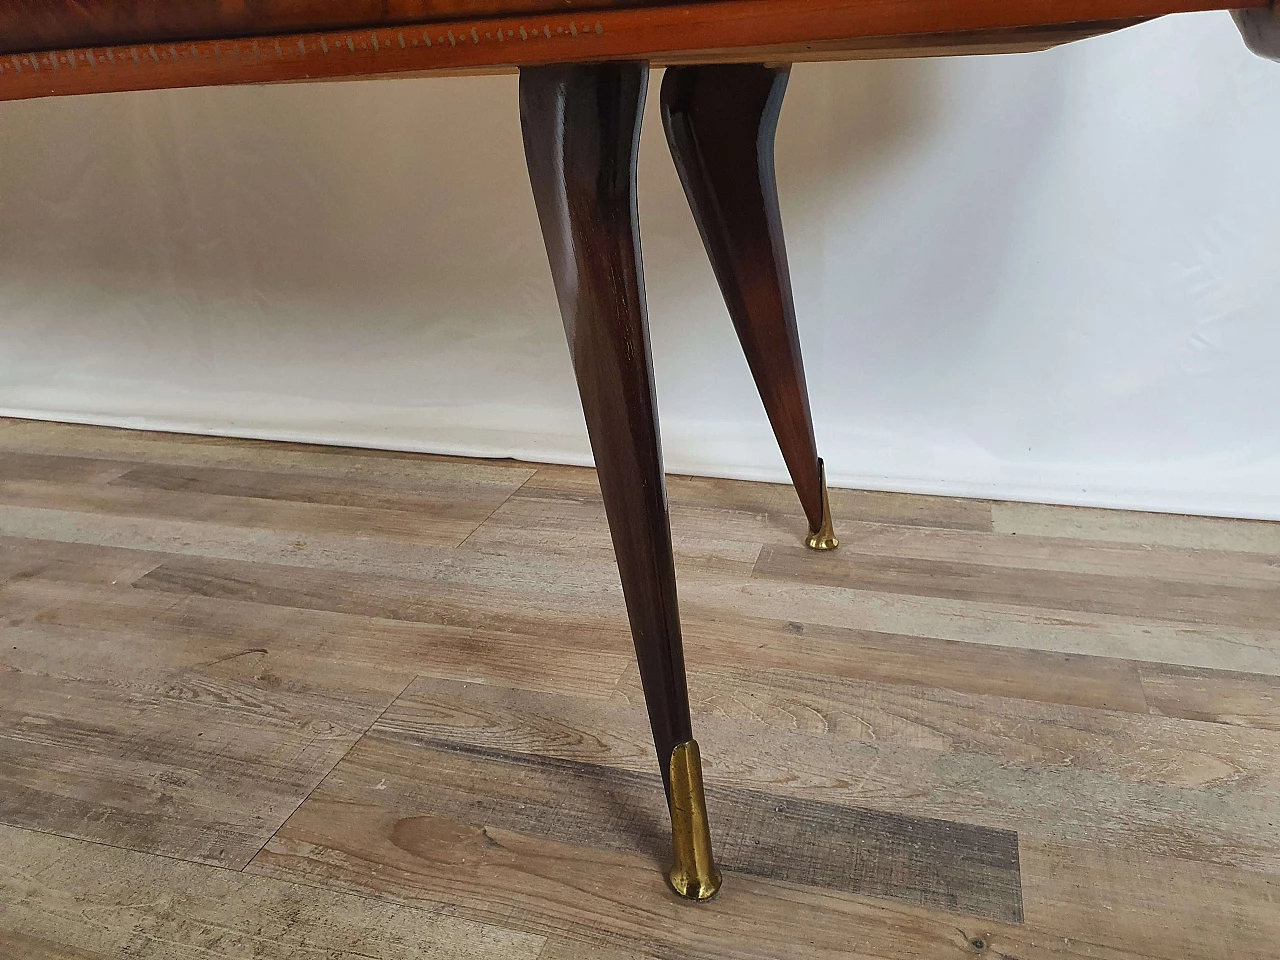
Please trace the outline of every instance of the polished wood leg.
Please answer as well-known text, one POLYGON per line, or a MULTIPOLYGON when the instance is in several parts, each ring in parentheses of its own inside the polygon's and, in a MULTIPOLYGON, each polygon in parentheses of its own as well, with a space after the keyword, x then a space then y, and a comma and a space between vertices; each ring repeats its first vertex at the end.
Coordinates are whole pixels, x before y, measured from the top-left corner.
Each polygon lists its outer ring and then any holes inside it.
POLYGON ((636 158, 649 66, 634 62, 521 68, 520 108, 527 163, 608 517, 652 729, 672 817, 676 864, 669 878, 679 894, 702 900, 716 893, 720 881, 711 858, 697 748, 692 737, 666 495, 652 377, 636 203, 636 158))
POLYGON ((810 527, 809 545, 822 550, 834 547, 822 462, 818 458, 797 328, 775 179, 773 142, 790 68, 751 64, 722 64, 668 68, 662 84, 661 103, 664 127, 680 178, 745 354, 810 527))

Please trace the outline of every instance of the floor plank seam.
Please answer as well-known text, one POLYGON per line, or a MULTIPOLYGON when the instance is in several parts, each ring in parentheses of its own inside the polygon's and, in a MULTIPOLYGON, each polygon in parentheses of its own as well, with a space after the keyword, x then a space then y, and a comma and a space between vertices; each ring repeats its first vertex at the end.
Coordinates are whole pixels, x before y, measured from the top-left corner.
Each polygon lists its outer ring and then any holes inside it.
MULTIPOLYGON (((540 471, 540 467, 532 465, 534 469, 532 473, 508 493, 506 497, 491 510, 462 541, 457 544, 453 549, 459 549, 466 545, 497 513, 505 505, 530 482, 537 477, 540 471)), ((516 461, 523 463, 525 461, 516 461)))
POLYGON ((329 769, 297 803, 291 811, 281 820, 279 824, 254 852, 248 857, 238 871, 244 873, 262 851, 279 833, 292 817, 313 794, 322 787, 344 759, 359 745, 386 713, 404 694, 417 679, 417 674, 409 679, 405 685, 353 741, 341 755, 334 760, 329 769))

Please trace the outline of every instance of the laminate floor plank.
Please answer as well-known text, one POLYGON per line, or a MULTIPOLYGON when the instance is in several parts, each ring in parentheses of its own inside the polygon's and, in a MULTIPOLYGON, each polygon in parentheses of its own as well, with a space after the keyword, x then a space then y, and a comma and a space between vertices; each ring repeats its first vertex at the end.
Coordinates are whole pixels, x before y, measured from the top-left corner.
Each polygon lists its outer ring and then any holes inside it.
POLYGON ((227 709, 288 716, 304 704, 307 714, 339 724, 352 709, 381 711, 415 675, 414 666, 428 666, 427 656, 415 654, 409 644, 398 658, 372 635, 369 645, 379 648, 362 656, 356 653, 365 638, 361 633, 310 622, 297 629, 278 611, 249 611, 149 594, 124 587, 102 587, 30 580, 0 588, 0 602, 9 615, 4 626, 7 644, 0 646, 0 664, 11 674, 113 687, 126 695, 166 694, 178 700, 227 709))
POLYGON ((445 625, 409 625, 367 617, 321 614, 274 605, 136 590, 120 572, 137 575, 156 566, 157 554, 72 544, 10 540, 4 556, 18 556, 42 576, 17 576, 0 586, 6 643, 0 646, 0 704, 0 821, 212 863, 242 865, 413 676, 420 674, 538 684, 605 697, 629 660, 624 647, 614 654, 562 647, 548 660, 548 644, 531 637, 445 625))
MULTIPOLYGON (((964 689, 1002 689, 1010 694, 1148 712, 1135 665, 1122 661, 1048 653, 809 626, 794 622, 755 622, 713 615, 706 620, 695 606, 685 610, 685 638, 699 662, 722 665, 767 666, 793 663, 798 653, 814 671, 887 679, 897 677, 964 689)), ((183 558, 159 564, 134 582, 138 589, 243 600, 272 605, 528 634, 547 631, 586 650, 617 651, 625 648, 626 625, 620 597, 611 594, 609 608, 537 584, 536 589, 488 581, 480 589, 455 581, 459 566, 450 566, 446 582, 345 574, 290 566, 183 558)))
POLYGON ((1124 848, 1060 843, 1025 832, 1020 837, 1022 876, 1029 925, 1068 938, 1086 935, 1105 945, 1130 949, 1147 956, 1171 960, 1186 958, 1243 958, 1262 960, 1274 957, 1280 940, 1280 877, 1197 862, 1141 854, 1124 848))
MULTIPOLYGON (((1280 562, 1274 554, 1101 541, 1084 541, 991 532, 989 524, 928 526, 913 516, 907 524, 891 510, 873 512, 850 504, 844 512, 833 507, 843 548, 837 556, 913 559, 1035 570, 1153 578, 1197 584, 1280 587, 1280 562)), ((790 488, 739 484, 735 482, 673 477, 669 479, 672 531, 678 544, 771 544, 794 549, 800 542, 806 529, 798 503, 788 510, 773 501, 782 501, 790 508, 795 495, 790 488), (737 486, 770 489, 770 496, 734 497, 737 486)), ((483 540, 526 545, 535 550, 609 549, 609 539, 594 475, 579 468, 553 468, 554 483, 545 479, 546 467, 507 501, 482 528, 483 540)))
MULTIPOLYGON (((758 578, 747 583, 696 580, 685 585, 681 594, 682 610, 710 618, 717 616, 859 630, 1126 660, 1145 661, 1280 676, 1280 620, 1262 618, 1256 626, 1209 623, 1199 624, 1112 614, 1044 608, 1024 604, 828 586, 805 581, 758 578)), ((814 562, 814 580, 820 580, 819 560, 814 562)))
MULTIPOLYGON (((792 798, 712 783, 707 792, 708 812, 718 826, 718 861, 723 871, 854 895, 881 897, 1009 922, 1022 921, 1016 834, 1009 831, 792 798)), ((414 816, 464 822, 481 811, 484 830, 501 830, 547 841, 640 855, 661 863, 667 846, 665 812, 658 773, 641 773, 534 753, 514 752, 420 737, 393 722, 373 730, 321 797, 331 801, 357 768, 375 769, 384 774, 416 764, 431 772, 427 787, 413 796, 414 816), (481 782, 489 783, 484 802, 476 804, 474 787, 481 782)))
POLYGON ((130 583, 164 562, 167 555, 146 551, 121 551, 89 545, 37 539, 0 536, 0 585, 34 579, 104 585, 119 582, 130 583))
MULTIPOLYGON (((882 560, 929 561, 1051 573, 1094 575, 1199 585, 1275 588, 1280 584, 1280 562, 1274 554, 1085 540, 960 530, 926 529, 885 524, 857 523, 844 525, 840 532, 844 558, 874 557, 882 560)), ((781 546, 794 546, 794 537, 780 541, 781 546)))
MULTIPOLYGON (((1102 756, 1108 738, 1093 738, 1095 754, 1086 764, 1061 763, 1062 753, 1037 762, 1027 755, 1027 742, 1065 737, 1062 726, 1045 723, 1043 732, 1011 736, 1006 751, 997 736, 980 749, 944 751, 907 742, 869 741, 858 735, 812 734, 699 705, 694 722, 708 779, 721 785, 797 799, 1016 831, 1035 830, 1050 839, 1124 847, 1135 851, 1280 874, 1280 826, 1272 783, 1276 737, 1263 730, 1236 755, 1228 748, 1211 756, 1159 744, 1129 752, 1129 761, 1102 756)), ((433 745, 442 741, 511 754, 526 753, 638 773, 655 772, 642 705, 621 687, 613 700, 592 702, 530 691, 506 691, 483 685, 419 679, 381 718, 378 729, 409 731, 433 745)), ((1010 724, 1019 722, 1016 703, 1010 724)), ((1090 739, 1076 732, 1069 739, 1090 739)))
POLYGON ((538 593, 591 595, 591 604, 608 595, 621 603, 621 589, 615 564, 583 555, 546 555, 534 566, 526 550, 513 554, 469 543, 466 550, 368 533, 335 534, 325 531, 260 528, 216 521, 176 521, 103 515, 78 511, 0 505, 0 535, 176 554, 182 556, 297 566, 408 579, 464 584, 482 588, 512 588, 538 593))
MULTIPOLYGON (((989 951, 1004 957, 1261 957, 1276 921, 1268 915, 1270 875, 1157 856, 1116 843, 1132 868, 1100 875, 1095 885, 1075 881, 1096 867, 1072 862, 1073 878, 1062 885, 1076 903, 1042 897, 1034 914, 1026 884, 1019 887, 1027 911, 1024 923, 984 916, 962 897, 947 910, 914 901, 909 857, 901 857, 889 888, 854 893, 835 887, 831 873, 807 873, 804 882, 732 869, 740 850, 734 820, 772 794, 778 821, 795 813, 813 828, 803 839, 784 832, 796 863, 821 862, 836 822, 858 835, 865 806, 818 801, 821 811, 842 811, 843 821, 834 821, 791 799, 806 790, 791 776, 768 780, 768 791, 740 793, 744 781, 762 785, 759 768, 731 781, 720 764, 709 767, 709 799, 714 823, 721 823, 728 882, 720 898, 691 915, 653 877, 664 858, 664 815, 655 775, 643 741, 643 710, 632 705, 610 720, 602 713, 528 694, 505 695, 477 685, 416 681, 258 855, 248 871, 406 903, 448 902, 462 914, 613 950, 667 957, 962 957, 989 951), (1235 919, 1220 928, 1239 934, 1227 944, 1209 939, 1196 944, 1189 933, 1213 918, 1209 908, 1173 926, 1176 934, 1163 945, 1135 912, 1108 922, 1121 882, 1141 880, 1144 865, 1179 885, 1157 901, 1171 907, 1196 890, 1197 877, 1220 879, 1235 919)), ((1097 858, 1113 845, 1104 843, 1036 839, 1037 883, 1052 881, 1063 857, 1097 858)), ((702 715, 696 721, 713 751, 727 745, 702 715)), ((767 850, 776 822, 755 823, 751 831, 767 850)), ((1055 803, 1068 806, 1076 796, 1067 784, 1055 803)), ((766 735, 748 730, 736 735, 758 744, 766 735)), ((927 861, 936 870, 947 858, 935 852, 927 861)), ((958 852, 957 863, 975 864, 973 855, 958 852)), ((965 821, 951 821, 954 830, 971 830, 965 821)), ((912 777, 917 792, 930 788, 912 777)))
POLYGON ((325 612, 439 626, 529 635, 556 628, 562 631, 562 643, 571 639, 595 649, 626 650, 627 628, 621 597, 608 590, 606 597, 617 602, 601 609, 597 597, 565 589, 564 581, 549 585, 533 580, 473 584, 453 578, 454 567, 433 579, 416 580, 327 571, 273 564, 184 558, 166 561, 133 582, 139 591, 247 602, 261 606, 325 612))
MULTIPOLYGON (((577 697, 606 698, 632 659, 621 641, 610 652, 513 632, 393 620, 195 596, 181 597, 137 589, 89 588, 32 581, 0 588, 0 600, 12 614, 7 628, 60 639, 39 642, 38 651, 53 650, 66 657, 85 652, 77 637, 104 635, 103 655, 111 657, 111 644, 143 658, 135 671, 157 663, 165 671, 191 661, 246 666, 276 686, 292 684, 301 692, 365 698, 384 705, 415 676, 439 677, 570 694, 577 697)), ((19 657, 22 646, 0 649, 3 658, 19 657)), ((130 675, 124 663, 113 668, 117 674, 130 675)), ((109 661, 99 669, 112 669, 109 661)))
POLYGON ((790 486, 668 477, 694 726, 704 758, 712 826, 728 881, 716 901, 691 908, 663 886, 669 829, 596 476, 590 469, 119 430, 0 418, 0 956, 39 960, 129 957, 502 957, 556 960, 704 958, 926 960, 1275 960, 1280 926, 1280 524, 832 490, 841 549, 825 557, 799 547, 805 521, 790 486))
MULTIPOLYGON (((796 621, 757 620, 688 608, 685 616, 687 641, 705 666, 788 667, 801 659, 813 672, 834 676, 936 686, 963 692, 981 692, 1143 713, 1147 711, 1136 664, 1120 660, 802 624, 796 621)), ((535 596, 487 591, 482 597, 463 586, 448 583, 427 585, 407 578, 337 575, 326 569, 316 574, 293 566, 194 560, 159 553, 13 538, 11 555, 21 570, 49 556, 98 558, 85 574, 101 582, 134 572, 140 579, 137 586, 174 594, 211 595, 272 605, 406 617, 446 625, 536 633, 542 631, 581 649, 625 652, 625 621, 618 596, 613 610, 549 607, 544 589, 535 596), (141 576, 165 565, 154 579, 141 576)), ((110 605, 91 610, 79 621, 82 626, 113 616, 110 605)), ((419 567, 420 578, 434 577, 434 567, 419 567)), ((67 616, 56 608, 47 615, 67 616)))
POLYGON ((432 905, 447 901, 459 915, 533 932, 545 931, 590 947, 671 958, 725 958, 763 960, 785 957, 854 960, 959 960, 983 953, 1026 960, 1089 958, 1093 960, 1139 960, 1140 954, 1044 933, 1022 924, 966 917, 911 905, 843 895, 741 875, 730 875, 731 887, 690 916, 690 907, 653 881, 659 865, 651 857, 542 840, 470 820, 462 822, 402 814, 397 804, 415 809, 409 779, 380 766, 370 770, 384 787, 380 806, 324 795, 275 838, 248 869, 254 875, 299 878, 337 891, 380 896, 394 903, 432 905))
MULTIPOLYGON (((554 557, 597 568, 613 562, 612 544, 602 501, 596 499, 542 498, 522 490, 512 495, 483 522, 472 537, 473 548, 484 553, 513 557, 520 561, 532 555, 545 560, 554 557)), ((740 522, 726 523, 705 509, 683 510, 677 507, 671 513, 673 548, 679 577, 703 579, 716 576, 741 580, 750 576, 764 540, 779 534, 770 531, 770 519, 763 517, 734 517, 740 522)), ((782 529, 794 534, 794 523, 781 522, 782 529)))
POLYGON ((418 909, 237 872, 0 826, 0 955, 15 960, 171 960, 175 958, 254 958, 260 960, 475 960, 534 960, 542 954, 544 938, 451 916, 437 910, 418 909))
POLYGON ((1163 716, 1178 717, 1216 723, 1270 730, 1280 730, 1280 678, 1160 664, 1140 664, 1138 670, 1144 696, 1152 712, 1163 716))
POLYGON ((337 534, 315 531, 282 531, 210 521, 188 521, 139 518, 66 510, 7 506, 0 510, 0 535, 28 539, 200 557, 309 566, 324 569, 402 577, 429 574, 450 562, 453 548, 354 534, 337 534))
POLYGON ((150 490, 191 493, 404 512, 435 520, 470 522, 479 525, 512 493, 512 483, 482 485, 476 482, 463 497, 444 497, 438 486, 407 481, 396 483, 370 483, 367 477, 327 476, 301 473, 218 467, 183 467, 151 464, 132 468, 109 482, 111 486, 150 490))
MULTIPOLYGON (((1246 628, 1221 625, 1201 626, 1021 606, 822 587, 804 583, 738 580, 718 575, 710 577, 682 576, 681 601, 686 620, 722 624, 726 635, 751 632, 753 623, 766 622, 993 645, 1063 654, 1160 662, 1231 671, 1280 675, 1280 625, 1246 628)), ((135 519, 73 512, 10 507, 0 510, 0 534, 114 545, 226 559, 260 560, 393 576, 449 577, 482 589, 522 583, 554 588, 560 594, 573 587, 597 609, 603 603, 621 606, 616 569, 602 559, 565 560, 562 556, 494 555, 477 546, 456 552, 397 540, 307 532, 297 534, 219 524, 135 519)), ((682 562, 681 575, 697 563, 682 562)))
MULTIPOLYGON (((807 625, 801 623, 721 617, 691 608, 686 611, 686 639, 706 666, 737 664, 756 667, 784 667, 800 656, 813 671, 838 676, 941 686, 963 692, 982 692, 1144 713, 1148 711, 1136 664, 1119 660, 807 625)), ((119 550, 120 559, 106 568, 113 580, 121 568, 140 574, 139 587, 180 594, 200 594, 262 603, 523 633, 553 630, 563 639, 592 649, 625 651, 625 625, 619 603, 611 615, 545 610, 546 596, 524 598, 518 593, 486 593, 487 604, 472 591, 454 584, 427 586, 413 579, 349 575, 274 564, 255 564, 168 557, 162 554, 119 550)), ((101 548, 62 546, 34 540, 12 540, 8 557, 15 561, 30 553, 29 568, 43 555, 111 555, 101 548)), ((1272 682, 1254 677, 1253 687, 1272 682)))
POLYGON ((0 646, 0 822, 208 863, 241 867, 335 764, 413 676, 412 671, 370 670, 339 661, 306 671, 279 649, 290 625, 260 617, 256 636, 185 608, 181 598, 149 596, 131 588, 30 579, 0 586, 0 608, 5 614, 0 646))
MULTIPOLYGON (((896 669, 883 661, 906 661, 915 680, 931 661, 939 666, 937 682, 973 690, 974 682, 964 683, 962 674, 968 665, 981 672, 978 688, 1022 685, 1026 695, 1145 713, 1147 708, 1135 665, 1121 660, 1020 650, 1001 653, 999 648, 902 636, 884 636, 799 623, 729 617, 686 604, 686 639, 705 661, 767 666, 780 663, 802 652, 814 669, 887 677, 896 669), (999 671, 987 669, 1003 658, 1018 668, 999 671), (1048 669, 1058 682, 1044 685, 1037 674, 1048 669)), ((248 599, 262 603, 527 633, 551 626, 580 643, 608 650, 625 627, 617 596, 611 612, 540 587, 535 593, 508 581, 500 591, 496 581, 488 578, 482 587, 489 601, 482 603, 472 588, 458 582, 461 565, 449 565, 447 583, 433 582, 429 588, 415 580, 345 574, 279 565, 255 565, 229 561, 182 559, 162 564, 137 580, 142 589, 248 599)))
POLYGON ((7 450, 0 443, 0 481, 51 481, 93 483, 110 481, 132 469, 134 465, 127 462, 123 462, 82 457, 24 453, 7 450))
MULTIPOLYGON (((716 575, 708 578, 686 577, 681 581, 681 603, 689 634, 699 630, 698 623, 717 624, 727 638, 755 633, 755 624, 799 625, 799 629, 835 629, 998 646, 1060 654, 1169 663, 1228 671, 1280 675, 1280 622, 1252 629, 1221 625, 1204 626, 1002 604, 845 589, 778 581, 739 581, 716 575)), ((483 590, 537 585, 528 602, 536 606, 550 587, 560 599, 570 590, 577 591, 583 609, 622 609, 615 567, 602 561, 568 562, 554 555, 533 561, 528 554, 496 556, 477 548, 456 552, 394 540, 312 533, 294 534, 209 523, 179 523, 10 507, 0 510, 0 534, 112 545, 224 559, 258 560, 401 577, 447 578, 483 590)))
POLYGON ((1280 615, 1280 576, 1270 584, 1243 586, 1057 570, 1021 569, 977 563, 907 557, 882 557, 849 549, 815 559, 804 545, 767 545, 762 551, 754 570, 755 577, 877 592, 894 592, 947 599, 1018 605, 1047 610, 1107 614, 1147 620, 1263 628, 1274 625, 1280 615))
MULTIPOLYGON (((858 742, 886 749, 932 750, 947 754, 987 756, 1013 767, 1098 772, 1120 781, 1192 787, 1230 786, 1233 791, 1263 798, 1280 797, 1280 737, 1272 730, 1235 728, 1224 730, 1212 724, 980 694, 959 693, 943 689, 817 676, 807 672, 773 670, 712 673, 701 669, 690 672, 690 691, 698 716, 728 721, 744 729, 755 727, 808 734, 847 743, 858 742)), ((633 704, 643 704, 638 674, 632 667, 614 689, 633 704)))
POLYGON ((657 960, 657 958, 645 957, 630 951, 585 945, 581 943, 558 938, 549 938, 537 960, 657 960))
POLYGON ((994 528, 997 532, 1090 541, 1103 541, 1209 550, 1239 551, 1277 556, 1280 552, 1280 522, 1274 522, 1045 505, 1028 503, 998 502, 992 506, 994 528))
MULTIPOLYGON (((833 488, 829 491, 833 515, 844 521, 864 521, 945 529, 991 530, 991 502, 979 500, 833 488)), ((687 509, 708 508, 717 512, 749 516, 802 518, 804 514, 793 489, 787 484, 758 483, 671 474, 667 478, 668 498, 674 515, 687 509)), ((521 491, 531 496, 571 498, 587 502, 600 500, 598 483, 593 471, 587 468, 540 464, 535 476, 524 485, 521 491)), ((799 537, 806 531, 802 520, 799 537)))
POLYGON ((1100 656, 879 631, 730 614, 717 607, 688 603, 683 606, 685 644, 691 652, 689 659, 704 669, 791 669, 801 664, 807 673, 826 677, 932 687, 966 693, 985 694, 1138 713, 1148 713, 1137 662, 1100 656))
POLYGON ((358 738, 377 710, 352 715, 346 727, 302 713, 284 697, 258 712, 247 708, 247 697, 237 697, 236 710, 206 702, 227 697, 226 691, 202 691, 197 682, 151 690, 9 672, 0 675, 0 822, 192 860, 235 867, 243 866, 358 738), (199 700, 189 697, 194 690, 204 695, 199 700))
POLYGON ((490 486, 512 491, 536 473, 540 465, 504 460, 425 456, 415 453, 123 429, 0 417, 0 452, 7 457, 23 455, 56 459, 68 458, 107 461, 107 468, 117 464, 130 469, 151 463, 159 467, 234 468, 280 473, 285 480, 292 473, 349 480, 353 489, 370 484, 400 486, 407 490, 435 490, 443 497, 448 491, 463 498, 488 495, 490 486))
POLYGON ((540 659, 547 648, 462 634, 379 633, 376 625, 354 619, 344 624, 299 623, 238 607, 233 613, 188 601, 130 591, 129 602, 102 591, 75 594, 25 582, 0 593, 0 605, 10 617, 0 661, 0 822, 208 863, 240 867, 328 772, 415 672, 537 684, 542 676, 555 691, 570 686, 586 695, 606 695, 626 658, 561 652, 552 663, 540 659), (104 607, 112 608, 121 621, 100 615, 104 607))
POLYGON ((413 511, 264 499, 259 497, 139 488, 109 484, 76 484, 51 481, 0 481, 0 506, 64 509, 138 519, 212 520, 220 523, 303 534, 313 530, 324 533, 380 537, 455 547, 470 535, 480 521, 423 516, 413 511))
POLYGON ((11 506, 77 508, 85 512, 171 520, 218 520, 224 523, 306 530, 414 539, 454 547, 535 472, 534 468, 513 463, 458 462, 439 458, 353 456, 336 448, 309 450, 278 444, 205 438, 203 443, 171 435, 77 428, 59 442, 60 425, 6 421, 0 436, 0 501, 11 506), (69 456, 67 441, 78 440, 104 458, 69 456), (131 490, 150 491, 151 497, 129 496, 131 490))

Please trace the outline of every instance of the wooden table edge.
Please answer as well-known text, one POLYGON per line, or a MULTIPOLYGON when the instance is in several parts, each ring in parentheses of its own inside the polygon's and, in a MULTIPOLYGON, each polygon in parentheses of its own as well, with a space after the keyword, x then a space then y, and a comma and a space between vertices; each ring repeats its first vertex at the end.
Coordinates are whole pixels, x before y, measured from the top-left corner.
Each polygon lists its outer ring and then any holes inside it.
MULTIPOLYGON (((851 3, 840 0, 714 0, 705 3, 605 10, 583 13, 432 22, 401 26, 222 39, 128 44, 0 55, 0 100, 196 86, 500 71, 538 64, 641 59, 657 64, 702 62, 783 61, 1033 50, 1105 32, 1170 13, 1225 9, 1222 0, 1075 0, 1030 4, 996 0, 886 0, 876 3, 851 3)), ((1231 0, 1232 7, 1268 7, 1268 0, 1231 0)))

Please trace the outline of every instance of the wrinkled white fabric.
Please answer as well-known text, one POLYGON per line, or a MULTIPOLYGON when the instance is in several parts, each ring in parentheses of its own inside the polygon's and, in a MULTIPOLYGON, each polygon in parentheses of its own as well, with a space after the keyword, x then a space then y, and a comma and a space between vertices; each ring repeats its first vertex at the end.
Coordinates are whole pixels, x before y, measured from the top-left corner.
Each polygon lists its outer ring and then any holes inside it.
MULTIPOLYGON (((1042 54, 797 66, 782 115, 778 159, 782 204, 818 436, 831 481, 840 485, 1280 518, 1280 189, 1280 68, 1247 53, 1228 14, 1174 17, 1042 54)), ((590 457, 523 164, 514 77, 311 84, 156 92, 0 104, 0 413, 102 423, 583 463, 590 457)), ((662 140, 654 75, 642 144, 640 202, 654 356, 668 470, 769 479, 785 475, 662 140)))

